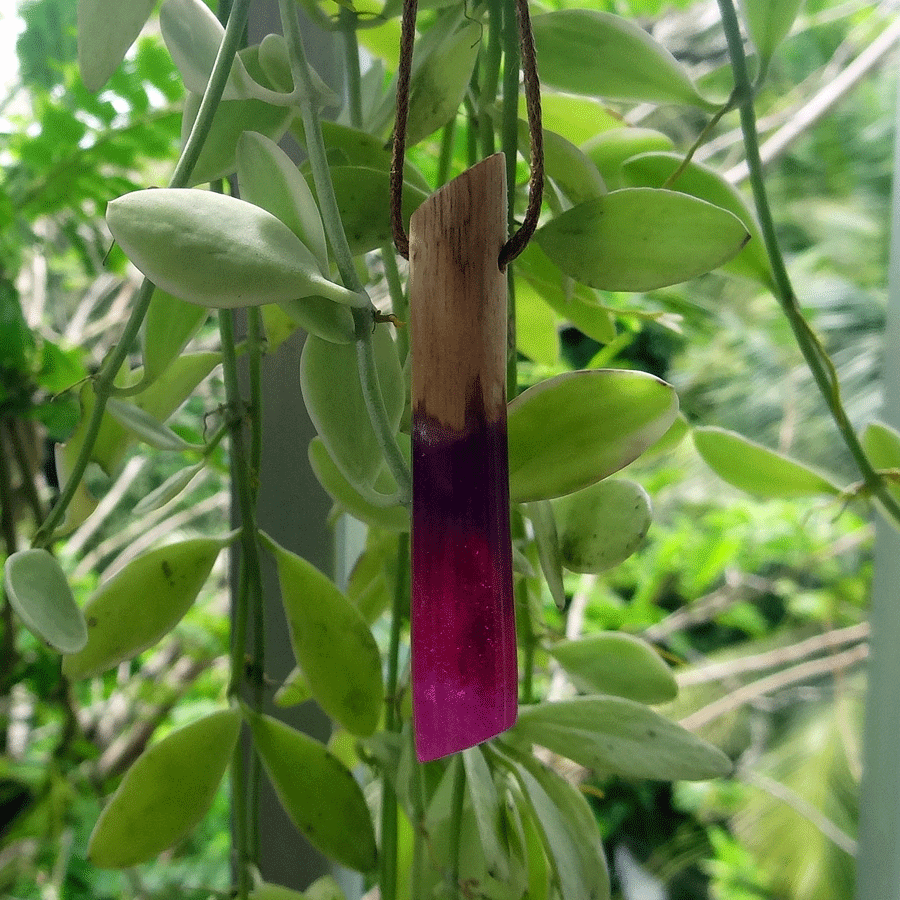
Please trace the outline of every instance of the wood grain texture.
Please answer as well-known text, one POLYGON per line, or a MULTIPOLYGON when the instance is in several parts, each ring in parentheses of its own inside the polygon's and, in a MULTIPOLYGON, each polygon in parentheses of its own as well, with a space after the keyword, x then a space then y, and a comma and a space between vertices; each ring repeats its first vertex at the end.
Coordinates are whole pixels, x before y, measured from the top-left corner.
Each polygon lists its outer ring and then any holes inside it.
POLYGON ((476 377, 480 379, 484 408, 489 419, 506 411, 505 380, 507 311, 506 273, 499 268, 498 257, 506 238, 505 156, 498 153, 478 164, 436 192, 416 210, 410 221, 410 323, 412 339, 412 406, 441 421, 449 429, 462 430, 465 423, 465 398, 472 396, 476 377))
POLYGON ((412 376, 412 650, 413 708, 417 755, 423 761, 454 753, 492 737, 514 724, 517 708, 517 664, 511 558, 505 383, 507 310, 506 278, 497 261, 506 235, 505 172, 504 157, 498 154, 462 174, 431 197, 413 216, 410 233, 412 376))

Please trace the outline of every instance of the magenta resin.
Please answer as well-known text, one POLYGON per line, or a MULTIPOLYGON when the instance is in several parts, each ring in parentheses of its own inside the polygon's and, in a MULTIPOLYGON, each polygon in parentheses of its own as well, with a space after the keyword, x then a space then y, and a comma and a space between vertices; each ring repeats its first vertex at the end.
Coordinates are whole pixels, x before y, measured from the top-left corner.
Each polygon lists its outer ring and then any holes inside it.
POLYGON ((517 663, 510 530, 506 416, 506 278, 497 261, 506 234, 504 156, 497 154, 464 173, 430 197, 412 216, 410 231, 410 319, 412 343, 412 657, 413 713, 417 755, 424 762, 465 749, 497 735, 515 723, 517 708, 517 663))

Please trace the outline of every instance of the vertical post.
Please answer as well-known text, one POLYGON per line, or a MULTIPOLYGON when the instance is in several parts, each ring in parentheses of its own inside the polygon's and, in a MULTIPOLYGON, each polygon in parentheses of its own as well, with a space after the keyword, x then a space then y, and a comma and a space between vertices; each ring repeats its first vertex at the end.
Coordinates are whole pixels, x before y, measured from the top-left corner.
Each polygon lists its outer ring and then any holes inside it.
POLYGON ((410 231, 410 319, 412 346, 413 492, 412 533, 412 642, 413 706, 417 753, 423 761, 447 755, 490 738, 514 724, 517 707, 517 669, 511 557, 506 419, 506 351, 507 305, 506 278, 497 261, 507 233, 504 155, 495 154, 440 189, 412 215, 410 231))
MULTIPOLYGON (((857 900, 882 900, 900 896, 900 763, 900 703, 896 692, 900 681, 900 607, 896 588, 900 580, 900 535, 895 527, 879 517, 877 521, 870 619, 871 631, 865 718, 856 893, 857 900)), ((894 174, 888 288, 888 304, 883 356, 884 422, 900 429, 900 132, 896 132, 894 155, 894 174)), ((897 120, 900 124, 900 98, 898 94, 897 120)))

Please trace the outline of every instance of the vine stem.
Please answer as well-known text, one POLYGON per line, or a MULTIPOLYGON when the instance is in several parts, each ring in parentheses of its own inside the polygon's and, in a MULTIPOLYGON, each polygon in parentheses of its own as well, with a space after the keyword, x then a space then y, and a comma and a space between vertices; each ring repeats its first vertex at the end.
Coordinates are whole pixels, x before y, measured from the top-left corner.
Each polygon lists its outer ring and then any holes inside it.
MULTIPOLYGON (((114 391, 114 381, 134 343, 147 312, 155 286, 145 278, 136 294, 133 309, 119 340, 104 362, 94 381, 95 403, 78 456, 57 501, 33 539, 33 547, 47 547, 52 541, 54 531, 62 520, 83 477, 98 437, 107 401, 114 391)), ((193 126, 169 182, 169 187, 178 188, 186 186, 208 135, 242 38, 252 0, 234 0, 219 50, 193 126)))
POLYGON ((900 523, 900 505, 870 462, 850 422, 842 401, 839 382, 833 363, 803 314, 793 288, 779 244, 765 185, 754 105, 754 93, 748 70, 737 14, 732 0, 717 0, 720 10, 735 82, 735 99, 739 110, 750 181, 761 231, 771 267, 774 281, 774 294, 788 320, 800 349, 844 441, 855 461, 865 484, 895 522, 900 523))
MULTIPOLYGON (((366 293, 355 267, 352 254, 345 233, 331 179, 316 104, 316 94, 309 69, 293 0, 278 0, 293 78, 297 91, 306 140, 306 145, 324 225, 343 285, 349 290, 362 295, 366 293)), ((364 399, 375 433, 389 469, 395 480, 403 503, 408 505, 411 494, 411 476, 409 468, 395 438, 393 428, 386 411, 375 364, 372 334, 375 326, 374 310, 370 303, 366 308, 351 307, 355 329, 357 362, 364 399)))
POLYGON ((449 887, 452 897, 461 897, 460 880, 460 871, 462 824, 466 784, 466 773, 461 753, 456 753, 452 759, 453 775, 451 803, 449 840, 450 838, 449 856, 450 866, 448 874, 449 887))

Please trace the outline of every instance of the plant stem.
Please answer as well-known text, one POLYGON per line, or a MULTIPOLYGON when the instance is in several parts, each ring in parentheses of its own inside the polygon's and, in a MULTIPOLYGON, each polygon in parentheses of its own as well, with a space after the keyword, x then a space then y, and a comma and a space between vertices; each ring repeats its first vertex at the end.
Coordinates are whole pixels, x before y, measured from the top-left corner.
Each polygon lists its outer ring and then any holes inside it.
MULTIPOLYGON (((382 260, 391 300, 391 310, 394 316, 402 323, 408 323, 409 316, 408 297, 403 287, 395 253, 392 245, 388 243, 382 247, 382 260)), ((397 343, 401 366, 405 363, 409 353, 409 327, 397 327, 397 343)))
POLYGON ((443 128, 442 133, 441 142, 436 180, 436 187, 440 187, 449 181, 454 151, 456 126, 456 117, 454 116, 443 128))
MULTIPOLYGON (((144 279, 136 295, 132 312, 119 340, 104 362, 94 381, 95 402, 79 454, 60 496, 33 540, 33 547, 46 547, 52 542, 54 530, 61 521, 77 490, 88 464, 99 433, 106 404, 114 389, 114 381, 136 338, 149 306, 154 290, 152 283, 144 279)), ((219 50, 202 100, 193 127, 169 182, 169 187, 179 188, 186 186, 207 137, 243 35, 251 0, 234 0, 219 50)))
POLYGON ((460 865, 462 820, 465 796, 466 781, 465 770, 461 753, 456 753, 452 760, 453 774, 449 837, 450 841, 449 852, 450 867, 448 874, 449 889, 453 898, 461 896, 460 885, 460 865))
POLYGON ((356 14, 351 10, 342 6, 340 11, 339 22, 343 33, 345 48, 345 74, 347 78, 347 85, 349 105, 350 122, 353 127, 358 129, 362 128, 362 117, 361 77, 358 42, 356 32, 356 14))
MULTIPOLYGON (((324 225, 343 285, 349 290, 364 296, 365 292, 356 270, 341 218, 329 170, 316 104, 315 91, 307 63, 298 21, 292 0, 279 0, 282 19, 295 86, 301 88, 299 100, 309 158, 324 225)), ((385 459, 404 502, 408 504, 411 491, 411 476, 404 457, 398 446, 384 404, 375 364, 372 337, 374 322, 374 310, 369 303, 367 308, 351 307, 355 327, 358 368, 367 409, 385 459)))
MULTIPOLYGON (((409 534, 401 534, 397 540, 397 556, 387 665, 385 728, 388 733, 400 733, 402 722, 398 709, 399 673, 399 658, 401 626, 404 609, 408 603, 409 534)), ((381 813, 381 845, 379 851, 379 884, 381 900, 395 900, 397 891, 397 797, 384 772, 382 778, 381 813)))
POLYGON ((846 445, 854 459, 866 485, 895 522, 900 523, 900 505, 868 459, 853 428, 842 402, 839 382, 832 361, 804 316, 791 283, 779 244, 765 185, 753 99, 753 90, 749 75, 736 11, 732 0, 718 0, 735 81, 734 97, 739 109, 750 180, 761 231, 774 278, 774 294, 788 320, 801 351, 846 445))
POLYGON ((496 103, 499 83, 502 54, 503 12, 502 0, 490 0, 489 6, 490 14, 490 22, 487 47, 483 59, 482 75, 479 94, 478 117, 483 153, 487 156, 495 153, 495 139, 493 122, 489 110, 496 103))

